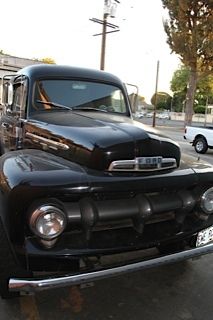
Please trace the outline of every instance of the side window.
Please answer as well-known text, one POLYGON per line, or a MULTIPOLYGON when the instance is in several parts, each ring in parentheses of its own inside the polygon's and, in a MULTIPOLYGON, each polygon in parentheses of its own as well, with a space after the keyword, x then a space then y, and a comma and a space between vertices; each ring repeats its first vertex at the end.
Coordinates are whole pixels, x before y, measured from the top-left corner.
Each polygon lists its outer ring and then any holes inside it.
POLYGON ((113 92, 111 98, 112 108, 113 106, 114 111, 121 113, 124 113, 126 111, 126 107, 123 94, 122 93, 120 90, 117 90, 113 92))
POLYGON ((25 96, 25 88, 23 83, 18 83, 20 84, 15 84, 14 87, 13 103, 12 108, 13 111, 18 113, 19 112, 24 108, 25 96))

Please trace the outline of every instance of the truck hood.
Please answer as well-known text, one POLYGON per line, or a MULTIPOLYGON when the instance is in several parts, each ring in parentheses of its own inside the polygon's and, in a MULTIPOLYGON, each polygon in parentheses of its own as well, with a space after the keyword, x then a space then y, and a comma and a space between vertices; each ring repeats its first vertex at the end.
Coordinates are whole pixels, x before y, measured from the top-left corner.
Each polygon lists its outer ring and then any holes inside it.
POLYGON ((55 154, 89 168, 97 170, 108 170, 113 161, 124 160, 131 160, 142 157, 152 157, 175 158, 178 166, 180 161, 180 150, 178 145, 170 139, 164 136, 157 131, 125 116, 113 115, 108 113, 92 112, 88 112, 56 111, 58 112, 42 113, 38 114, 28 121, 25 125, 26 140, 25 142, 28 147, 39 148, 55 154))

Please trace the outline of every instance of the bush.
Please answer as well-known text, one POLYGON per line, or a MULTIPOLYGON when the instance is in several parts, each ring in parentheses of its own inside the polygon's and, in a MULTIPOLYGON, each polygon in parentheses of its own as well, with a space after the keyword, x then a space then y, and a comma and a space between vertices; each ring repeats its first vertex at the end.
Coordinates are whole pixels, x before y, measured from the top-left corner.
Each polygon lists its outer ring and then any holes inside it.
POLYGON ((206 107, 202 105, 198 105, 194 107, 194 112, 196 113, 205 114, 205 111, 206 107))

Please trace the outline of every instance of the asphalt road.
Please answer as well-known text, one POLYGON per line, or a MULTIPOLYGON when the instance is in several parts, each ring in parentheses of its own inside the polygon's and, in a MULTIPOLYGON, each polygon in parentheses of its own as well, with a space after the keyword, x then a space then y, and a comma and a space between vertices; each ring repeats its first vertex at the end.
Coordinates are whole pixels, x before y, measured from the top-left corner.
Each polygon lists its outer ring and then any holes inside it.
POLYGON ((213 292, 212 285, 212 274, 213 256, 208 256, 196 261, 190 261, 135 273, 120 277, 100 281, 95 283, 93 287, 83 288, 75 287, 39 293, 35 296, 28 296, 12 300, 8 302, 0 301, 0 318, 6 320, 12 319, 45 320, 53 319, 86 320, 105 320, 109 319, 124 320, 202 320, 212 320, 212 296, 213 292))
MULTIPOLYGON (((213 292, 212 280, 213 268, 213 255, 204 256, 198 260, 191 260, 177 264, 169 265, 155 269, 151 269, 123 276, 96 282, 87 287, 73 287, 49 291, 40 293, 34 296, 26 296, 8 301, 0 300, 0 319, 5 320, 21 319, 33 320, 48 319, 73 320, 104 320, 108 319, 123 320, 212 320, 213 306, 212 300, 213 292)), ((166 123, 158 124, 157 128, 164 133, 174 139, 180 144, 182 151, 197 156, 193 149, 188 143, 183 140, 183 126, 167 121, 166 123)), ((213 164, 213 154, 211 151, 203 156, 205 160, 213 164)))

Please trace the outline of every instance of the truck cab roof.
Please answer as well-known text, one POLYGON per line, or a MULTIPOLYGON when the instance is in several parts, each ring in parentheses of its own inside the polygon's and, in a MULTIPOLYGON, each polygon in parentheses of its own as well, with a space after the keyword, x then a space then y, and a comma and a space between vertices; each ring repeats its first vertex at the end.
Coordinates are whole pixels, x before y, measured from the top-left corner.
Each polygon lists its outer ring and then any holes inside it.
POLYGON ((71 78, 69 77, 76 78, 87 79, 113 83, 119 86, 123 86, 122 82, 119 78, 112 74, 104 71, 97 70, 77 67, 62 65, 39 64, 41 65, 36 65, 28 66, 20 70, 17 74, 18 75, 24 75, 31 79, 33 82, 35 79, 44 78, 42 77, 49 78, 55 78, 53 77, 62 78, 71 78))

